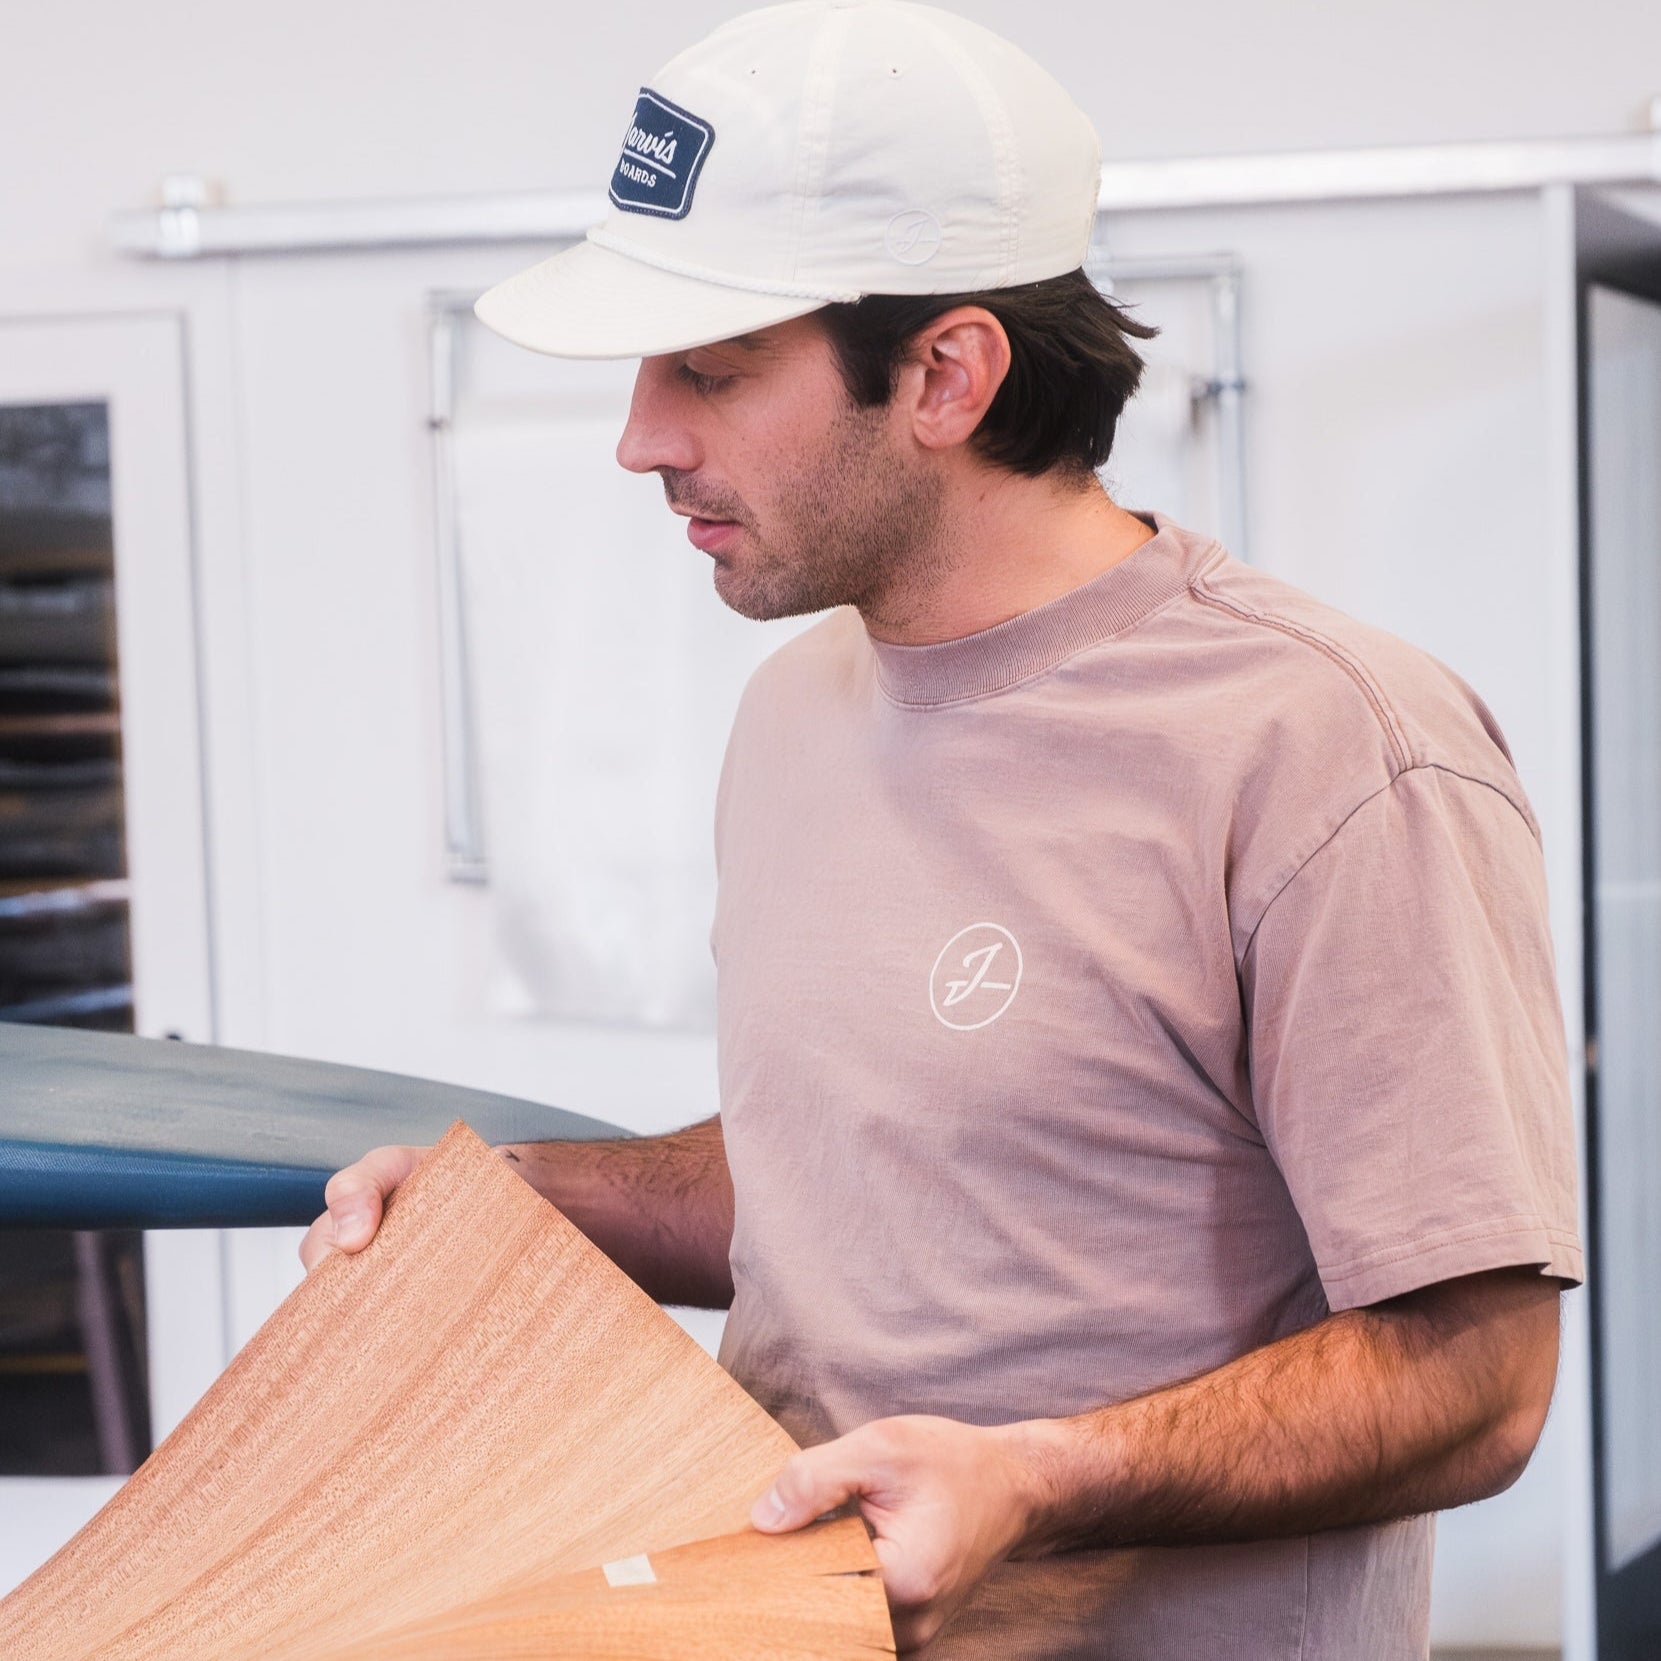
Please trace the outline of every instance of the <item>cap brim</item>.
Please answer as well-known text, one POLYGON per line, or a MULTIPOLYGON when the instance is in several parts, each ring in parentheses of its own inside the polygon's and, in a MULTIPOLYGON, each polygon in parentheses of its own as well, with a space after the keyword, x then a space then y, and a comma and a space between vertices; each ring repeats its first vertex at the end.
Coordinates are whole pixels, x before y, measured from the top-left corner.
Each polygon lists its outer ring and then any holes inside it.
POLYGON ((824 299, 774 295, 736 289, 662 270, 585 240, 494 286, 477 301, 474 312, 487 327, 518 345, 553 356, 589 359, 628 358, 687 350, 808 314, 827 303, 824 299))

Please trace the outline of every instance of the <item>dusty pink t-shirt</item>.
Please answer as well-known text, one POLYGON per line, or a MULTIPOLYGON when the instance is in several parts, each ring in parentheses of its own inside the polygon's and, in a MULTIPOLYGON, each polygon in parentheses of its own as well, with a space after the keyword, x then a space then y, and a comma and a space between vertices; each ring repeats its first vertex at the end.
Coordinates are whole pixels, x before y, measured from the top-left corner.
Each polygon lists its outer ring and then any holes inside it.
MULTIPOLYGON (((1536 825, 1492 716, 1465 683, 1424 653, 1229 558, 1220 545, 1158 519, 1158 535, 1111 571, 1056 601, 970 638, 914 649, 872 643, 856 613, 836 611, 769 660, 749 685, 733 730, 717 813, 721 1116, 736 1191, 735 1285, 721 1360, 802 1442, 816 1442, 888 1413, 931 1412, 982 1424, 1077 1412, 1193 1375, 1323 1318, 1450 1277, 1514 1263, 1580 1278, 1567 1069, 1536 825)), ((1087 1656, 1129 1661, 1392 1661, 1426 1654, 1432 1523, 1416 1521, 1235 1546, 1080 1553, 1001 1569, 928 1652, 932 1660, 1087 1656)))

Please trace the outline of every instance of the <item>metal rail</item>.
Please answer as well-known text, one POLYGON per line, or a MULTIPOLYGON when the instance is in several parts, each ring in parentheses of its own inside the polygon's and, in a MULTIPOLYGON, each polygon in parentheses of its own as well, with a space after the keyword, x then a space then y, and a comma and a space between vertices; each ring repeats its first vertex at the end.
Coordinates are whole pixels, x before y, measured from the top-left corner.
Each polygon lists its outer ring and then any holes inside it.
MULTIPOLYGON (((1098 206, 1105 212, 1519 191, 1555 184, 1611 185, 1661 183, 1661 132, 1541 141, 1502 141, 1118 162, 1103 167, 1098 206)), ((109 223, 114 249, 136 257, 186 259, 210 256, 500 242, 573 241, 606 215, 605 197, 590 191, 521 192, 446 198, 223 206, 210 201, 207 182, 189 174, 164 179, 160 207, 117 211, 109 223)))

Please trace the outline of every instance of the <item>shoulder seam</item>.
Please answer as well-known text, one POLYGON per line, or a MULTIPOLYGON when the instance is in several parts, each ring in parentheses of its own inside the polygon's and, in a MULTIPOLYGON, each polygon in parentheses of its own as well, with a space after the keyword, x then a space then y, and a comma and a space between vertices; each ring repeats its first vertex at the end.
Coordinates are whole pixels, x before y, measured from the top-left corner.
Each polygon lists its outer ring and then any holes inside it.
POLYGON ((1467 773, 1446 763, 1427 761, 1415 765, 1412 771, 1438 771, 1490 790, 1501 797, 1522 819, 1532 838, 1538 844, 1543 843, 1538 824, 1527 804, 1525 799, 1519 799, 1492 779, 1467 773))
POLYGON ((1334 841, 1354 817, 1377 798, 1389 791, 1407 774, 1419 772, 1441 772, 1492 791, 1508 804, 1523 822, 1536 845, 1541 841, 1539 829, 1531 814, 1509 793, 1491 780, 1468 774, 1441 763, 1425 762, 1405 767, 1385 783, 1367 794, 1350 809, 1324 838, 1294 867, 1264 904, 1248 935, 1236 964, 1237 973, 1250 953, 1261 925, 1282 894, 1320 853, 1334 841))
POLYGON ((1219 593, 1207 585, 1201 573, 1189 585, 1197 600, 1245 620, 1297 639, 1326 657, 1351 678, 1366 700, 1390 744, 1399 772, 1415 765, 1405 734, 1381 687, 1358 659, 1329 637, 1288 619, 1257 611, 1219 593))

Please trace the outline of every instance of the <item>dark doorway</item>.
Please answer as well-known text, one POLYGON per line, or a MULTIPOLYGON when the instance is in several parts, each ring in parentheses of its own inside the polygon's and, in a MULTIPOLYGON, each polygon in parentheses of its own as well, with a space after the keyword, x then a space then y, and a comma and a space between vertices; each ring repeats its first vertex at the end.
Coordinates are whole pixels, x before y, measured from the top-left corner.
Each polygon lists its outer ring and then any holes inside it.
MULTIPOLYGON (((0 407, 0 1020, 131 1030, 133 1013, 121 753, 108 408, 101 402, 0 407)), ((149 1452, 142 1236, 131 1231, 102 1233, 0 1230, 0 1475, 92 1475, 130 1472, 149 1452)))

